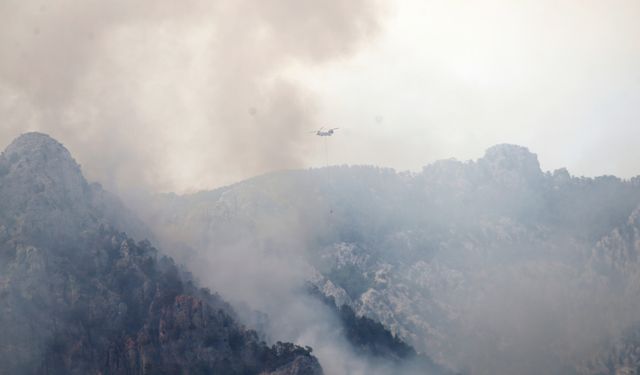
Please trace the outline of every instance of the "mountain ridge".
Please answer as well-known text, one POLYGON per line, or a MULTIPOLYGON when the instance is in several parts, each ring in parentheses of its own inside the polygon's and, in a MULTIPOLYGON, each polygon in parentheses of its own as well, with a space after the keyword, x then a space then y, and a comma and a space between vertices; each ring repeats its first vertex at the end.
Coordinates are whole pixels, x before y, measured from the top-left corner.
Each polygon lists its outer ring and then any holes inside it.
MULTIPOLYGON (((444 160, 430 164, 418 173, 398 173, 390 169, 365 166, 346 166, 279 172, 207 192, 187 195, 154 196, 143 219, 159 233, 171 235, 160 240, 185 241, 192 250, 188 256, 196 274, 206 278, 199 269, 225 261, 206 247, 215 241, 220 249, 229 248, 228 257, 262 259, 275 251, 309 266, 305 281, 311 281, 319 290, 355 311, 357 316, 370 318, 437 362, 456 371, 484 374, 507 373, 536 374, 590 373, 582 363, 599 356, 593 349, 619 334, 604 328, 619 325, 604 320, 603 316, 616 316, 623 326, 631 322, 634 308, 625 302, 612 277, 596 267, 591 255, 598 242, 626 225, 640 203, 640 178, 622 179, 610 175, 592 178, 572 176, 566 169, 542 172, 536 154, 521 146, 496 145, 475 161, 444 160), (532 329, 544 322, 566 322, 567 329, 532 329), (520 311, 521 318, 514 316, 498 318, 507 311, 520 311), (591 307, 580 312, 578 305, 591 307), (606 303, 614 294, 616 302, 606 303), (570 312, 581 318, 571 320, 570 312)), ((632 275, 625 275, 626 282, 636 285, 632 275)), ((296 275, 291 282, 302 282, 296 275)))

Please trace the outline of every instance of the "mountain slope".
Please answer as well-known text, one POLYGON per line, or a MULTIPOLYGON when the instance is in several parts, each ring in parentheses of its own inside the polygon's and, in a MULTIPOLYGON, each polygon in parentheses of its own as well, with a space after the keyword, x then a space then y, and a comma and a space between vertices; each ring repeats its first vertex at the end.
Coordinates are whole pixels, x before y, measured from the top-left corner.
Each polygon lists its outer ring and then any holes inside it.
MULTIPOLYGON (((623 180, 609 175, 595 178, 573 177, 564 169, 551 172, 541 171, 536 155, 521 146, 500 145, 490 148, 480 160, 464 162, 449 160, 435 162, 416 175, 371 167, 333 167, 319 170, 289 171, 262 176, 212 191, 182 196, 168 195, 154 196, 145 212, 145 220, 166 243, 182 243, 190 251, 183 259, 207 282, 225 285, 225 273, 206 274, 208 269, 224 270, 226 265, 250 259, 269 268, 265 275, 284 274, 290 283, 313 282, 325 295, 378 322, 423 353, 452 368, 474 374, 563 374, 583 372, 583 363, 594 357, 640 320, 632 301, 638 300, 638 282, 633 275, 595 263, 592 256, 600 248, 612 250, 610 256, 629 266, 636 258, 626 245, 617 247, 607 239, 617 232, 628 233, 624 228, 640 202, 640 179, 623 180), (293 261, 300 273, 292 273, 268 260, 278 256, 293 261)), ((256 287, 269 291, 280 288, 258 272, 243 277, 256 279, 256 287)), ((259 305, 263 301, 250 295, 244 296, 259 305)))
POLYGON ((0 374, 204 374, 213 373, 236 374, 322 374, 320 366, 309 350, 288 343, 278 343, 271 347, 260 341, 255 333, 238 324, 232 308, 217 296, 197 287, 182 274, 171 259, 158 254, 148 241, 136 242, 113 227, 136 221, 125 215, 113 198, 85 181, 77 164, 63 146, 44 134, 30 133, 17 138, 0 157, 0 332, 0 374))

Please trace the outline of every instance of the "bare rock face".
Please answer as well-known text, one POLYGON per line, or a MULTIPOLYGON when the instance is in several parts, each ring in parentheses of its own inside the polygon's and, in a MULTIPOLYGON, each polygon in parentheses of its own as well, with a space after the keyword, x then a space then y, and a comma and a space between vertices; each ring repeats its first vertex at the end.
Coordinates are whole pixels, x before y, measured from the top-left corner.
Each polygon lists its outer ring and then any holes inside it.
MULTIPOLYGON (((39 133, 27 133, 19 137, 10 144, 3 153, 5 158, 8 159, 6 174, 11 174, 9 181, 13 186, 32 187, 35 191, 42 192, 46 190, 48 198, 55 199, 54 203, 73 203, 86 197, 88 185, 83 177, 79 166, 65 147, 54 139, 45 134, 39 133)), ((20 195, 24 198, 29 198, 28 195, 20 195)))
POLYGON ((136 242, 115 228, 105 207, 118 203, 85 181, 76 162, 62 145, 44 134, 32 133, 18 137, 0 157, 0 333, 0 374, 261 374, 290 368, 286 374, 321 374, 321 368, 309 350, 290 344, 267 345, 259 340, 256 333, 239 325, 231 308, 217 296, 196 287, 178 268, 171 259, 158 254, 148 241, 136 242))
POLYGON ((0 212, 5 222, 6 229, 13 237, 20 236, 42 244, 49 242, 54 237, 60 241, 69 234, 77 232, 83 223, 93 220, 86 204, 90 199, 90 188, 82 176, 79 166, 63 146, 48 136, 40 133, 30 133, 21 136, 8 146, 0 160, 0 212))

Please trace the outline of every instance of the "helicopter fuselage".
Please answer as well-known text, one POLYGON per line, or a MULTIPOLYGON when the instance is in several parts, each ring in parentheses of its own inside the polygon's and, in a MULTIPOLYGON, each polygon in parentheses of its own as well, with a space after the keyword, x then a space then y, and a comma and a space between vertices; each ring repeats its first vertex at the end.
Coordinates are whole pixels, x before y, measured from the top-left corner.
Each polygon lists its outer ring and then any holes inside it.
POLYGON ((330 136, 334 134, 334 130, 330 130, 326 131, 318 131, 317 130, 316 135, 321 136, 330 136))

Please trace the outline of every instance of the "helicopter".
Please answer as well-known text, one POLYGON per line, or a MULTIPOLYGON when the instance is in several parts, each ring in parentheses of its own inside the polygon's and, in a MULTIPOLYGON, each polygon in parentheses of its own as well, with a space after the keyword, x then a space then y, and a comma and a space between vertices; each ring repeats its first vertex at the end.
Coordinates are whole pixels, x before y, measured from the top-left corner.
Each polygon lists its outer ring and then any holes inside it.
POLYGON ((335 130, 340 129, 338 128, 333 128, 325 130, 324 131, 324 127, 322 127, 316 131, 315 131, 311 133, 315 133, 318 136, 331 136, 333 135, 335 130))

